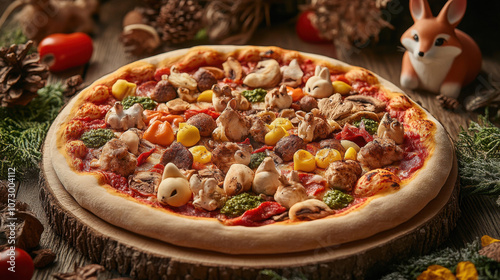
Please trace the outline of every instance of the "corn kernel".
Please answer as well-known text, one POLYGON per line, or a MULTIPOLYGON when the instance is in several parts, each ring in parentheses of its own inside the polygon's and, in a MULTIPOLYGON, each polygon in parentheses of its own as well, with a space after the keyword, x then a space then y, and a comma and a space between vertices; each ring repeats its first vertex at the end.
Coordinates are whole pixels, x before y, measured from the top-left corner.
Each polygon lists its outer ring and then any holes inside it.
POLYGON ((345 160, 356 160, 357 156, 357 152, 356 151, 353 147, 349 147, 346 151, 344 157, 345 160))
POLYGON ((136 84, 128 82, 128 81, 121 79, 119 79, 113 84, 112 89, 112 94, 116 99, 122 101, 125 97, 130 96, 134 96, 135 94, 136 88, 136 84))
POLYGON ((340 93, 341 95, 345 95, 349 93, 351 91, 352 87, 348 84, 342 81, 333 81, 332 84, 334 89, 334 93, 340 93))
POLYGON ((200 102, 207 102, 211 103, 212 101, 213 91, 211 90, 205 90, 197 97, 197 101, 200 102))
POLYGON ((202 146, 196 146, 189 149, 189 150, 193 156, 193 161, 196 162, 203 164, 205 164, 211 162, 212 155, 211 152, 206 149, 206 147, 202 146))
POLYGON ((335 161, 343 160, 342 159, 342 157, 339 151, 335 149, 334 149, 325 148, 318 151, 315 156, 316 164, 319 167, 325 169, 329 166, 329 164, 335 161))
POLYGON ((289 119, 285 118, 277 118, 271 122, 270 126, 273 127, 280 126, 284 128, 286 130, 292 129, 293 127, 293 125, 289 119))
POLYGON ((270 146, 274 145, 282 138, 289 135, 287 131, 281 126, 275 126, 277 127, 273 127, 265 136, 265 144, 270 146))
POLYGON ((299 149, 301 150, 296 151, 293 157, 294 163, 294 170, 304 171, 306 172, 310 172, 314 171, 316 167, 316 163, 315 158, 312 154, 305 150, 299 149))
POLYGON ((196 144, 200 139, 200 134, 198 128, 192 125, 190 125, 186 123, 180 123, 179 125, 179 129, 177 133, 177 141, 186 147, 190 147, 196 144))

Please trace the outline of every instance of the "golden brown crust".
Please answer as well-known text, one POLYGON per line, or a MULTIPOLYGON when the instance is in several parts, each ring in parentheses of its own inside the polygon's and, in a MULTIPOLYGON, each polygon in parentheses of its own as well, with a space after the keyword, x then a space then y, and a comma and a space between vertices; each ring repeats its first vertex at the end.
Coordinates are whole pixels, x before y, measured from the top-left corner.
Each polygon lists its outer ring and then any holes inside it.
POLYGON ((370 72, 326 57, 283 50, 278 48, 258 47, 214 46, 216 47, 201 47, 167 53, 125 66, 94 83, 73 99, 61 113, 54 123, 58 128, 57 141, 52 143, 50 151, 56 173, 67 190, 81 206, 110 223, 137 233, 173 244, 233 254, 278 253, 309 250, 362 239, 391 228, 406 221, 415 215, 431 200, 437 195, 447 178, 452 166, 452 147, 444 128, 423 109, 405 96, 400 89, 370 72), (372 84, 381 86, 392 100, 388 103, 395 108, 411 107, 407 119, 410 124, 411 129, 425 137, 425 144, 429 151, 428 159, 422 168, 409 179, 402 182, 400 191, 386 195, 379 195, 369 198, 366 203, 341 215, 330 216, 319 220, 304 222, 282 222, 259 227, 225 226, 215 219, 197 218, 181 216, 144 204, 140 204, 108 187, 101 186, 102 176, 77 172, 71 166, 71 158, 64 149, 65 139, 64 132, 70 119, 85 101, 86 94, 93 87, 99 84, 111 85, 119 78, 135 75, 140 79, 154 75, 155 65, 159 68, 174 65, 185 67, 195 67, 221 64, 228 56, 245 57, 256 60, 260 53, 273 49, 272 55, 278 55, 287 61, 293 58, 308 59, 348 73, 352 79, 364 79, 372 84), (201 234, 199 228, 204 228, 206 234, 201 234))

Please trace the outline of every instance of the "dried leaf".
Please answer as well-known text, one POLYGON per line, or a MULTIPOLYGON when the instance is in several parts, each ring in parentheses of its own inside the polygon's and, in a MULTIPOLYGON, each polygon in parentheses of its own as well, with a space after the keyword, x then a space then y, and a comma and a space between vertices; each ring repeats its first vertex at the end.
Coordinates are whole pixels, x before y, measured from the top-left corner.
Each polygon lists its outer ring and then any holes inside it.
MULTIPOLYGON (((38 246, 40 241, 41 235, 44 230, 42 223, 38 220, 33 212, 29 211, 22 211, 16 206, 16 209, 12 211, 10 208, 6 207, 0 211, 0 234, 6 237, 10 235, 13 227, 14 226, 16 245, 18 247, 26 250, 38 246)), ((18 205, 26 210, 28 205, 22 202, 16 201, 16 205, 18 205)))

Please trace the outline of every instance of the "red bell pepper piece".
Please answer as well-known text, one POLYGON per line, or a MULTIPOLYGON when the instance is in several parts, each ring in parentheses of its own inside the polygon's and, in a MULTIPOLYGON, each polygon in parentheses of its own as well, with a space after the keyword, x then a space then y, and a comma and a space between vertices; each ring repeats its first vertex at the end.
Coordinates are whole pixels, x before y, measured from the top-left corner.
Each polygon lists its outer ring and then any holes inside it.
POLYGON ((271 217, 282 213, 286 211, 286 208, 276 202, 271 201, 267 201, 262 203, 257 207, 246 211, 240 216, 232 219, 226 219, 223 224, 233 226, 233 225, 250 226, 259 226, 267 224, 274 223, 274 220, 270 220, 271 217))
POLYGON ((142 153, 141 153, 137 159, 137 166, 139 166, 143 164, 147 159, 156 149, 156 146, 149 151, 142 153))

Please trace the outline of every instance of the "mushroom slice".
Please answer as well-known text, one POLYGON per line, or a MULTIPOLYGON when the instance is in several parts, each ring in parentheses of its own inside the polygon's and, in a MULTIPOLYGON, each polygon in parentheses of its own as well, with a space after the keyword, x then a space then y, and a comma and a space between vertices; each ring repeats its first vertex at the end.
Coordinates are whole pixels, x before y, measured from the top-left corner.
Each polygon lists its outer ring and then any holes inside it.
POLYGON ((262 193, 266 195, 270 195, 270 196, 274 195, 280 183, 280 174, 276 167, 272 158, 266 157, 256 170, 254 179, 252 185, 252 190, 258 194, 262 193))
POLYGON ((224 182, 224 189, 225 193, 229 196, 234 196, 246 191, 250 190, 254 176, 254 171, 247 166, 242 164, 233 164, 230 168, 226 175, 224 182))
POLYGON ((164 204, 167 204, 174 207, 178 207, 186 204, 192 197, 192 193, 187 179, 173 163, 168 163, 165 167, 163 172, 162 181, 158 188, 157 197, 158 201, 164 204))
POLYGON ((275 201, 279 203, 283 206, 289 209, 295 204, 305 200, 308 198, 306 190, 303 186, 299 181, 298 175, 297 171, 293 171, 290 175, 290 181, 284 176, 280 176, 280 181, 281 183, 278 188, 274 196, 275 201))
POLYGON ((212 211, 223 206, 226 200, 224 192, 218 185, 217 180, 213 178, 204 178, 197 174, 191 177, 189 181, 190 183, 191 189, 194 195, 193 204, 195 207, 204 209, 208 211, 212 211))
POLYGON ((190 103, 194 103, 196 102, 199 95, 199 93, 195 93, 186 88, 181 87, 177 89, 178 96, 183 100, 190 103))
POLYGON ((178 98, 171 100, 166 103, 166 106, 170 112, 171 110, 173 114, 177 112, 177 113, 186 111, 190 106, 190 103, 187 102, 179 98, 178 98))
POLYGON ((354 95, 355 96, 350 96, 346 97, 344 101, 350 101, 355 102, 354 109, 352 110, 357 111, 363 111, 380 112, 386 109, 386 103, 375 98, 370 96, 354 95))
POLYGON ((276 60, 272 59, 267 59, 269 60, 260 61, 257 65, 253 72, 247 75, 243 81, 245 85, 255 88, 270 88, 276 86, 281 80, 281 70, 279 64, 276 60))
POLYGON ((379 122, 380 119, 379 119, 378 115, 372 112, 368 111, 361 111, 353 114, 344 118, 337 120, 338 125, 339 125, 343 127, 346 123, 352 123, 358 121, 360 121, 362 118, 369 119, 379 122))
POLYGON ((226 108, 229 101, 233 98, 232 95, 231 88, 227 85, 223 85, 222 87, 217 84, 216 84, 212 86, 213 95, 212 100, 212 102, 214 107, 217 112, 222 112, 226 108))
POLYGON ((354 103, 349 101, 343 103, 341 94, 337 93, 327 98, 321 99, 318 103, 318 107, 322 115, 331 120, 335 120, 340 119, 349 115, 353 109, 354 103))
POLYGON ((404 141, 404 126, 399 122, 395 119, 391 118, 389 114, 385 113, 381 121, 377 130, 377 136, 381 138, 388 138, 394 140, 396 144, 401 145, 404 141))
POLYGON ((290 208, 289 212, 289 216, 290 220, 295 221, 313 220, 322 218, 331 214, 332 210, 324 202, 317 199, 309 199, 304 201, 297 203, 290 208))
POLYGON ((156 191, 161 181, 161 175, 156 172, 142 171, 144 172, 139 172, 129 177, 129 183, 130 189, 134 190, 134 191, 146 196, 153 195, 156 191))
POLYGON ((287 93, 286 85, 282 85, 279 89, 279 90, 276 88, 270 91, 266 94, 265 99, 266 108, 269 109, 276 109, 280 110, 282 109, 286 109, 290 107, 293 101, 291 96, 287 93))
POLYGON ((186 88, 191 91, 193 91, 197 90, 197 81, 187 73, 182 73, 178 72, 175 66, 172 66, 170 71, 170 75, 168 77, 168 81, 174 86, 178 88, 186 88))
POLYGON ((283 78, 282 79, 282 84, 288 86, 293 87, 297 87, 301 85, 302 83, 303 72, 300 67, 298 63, 297 59, 293 59, 288 66, 283 66, 282 69, 283 78))
POLYGON ((243 71, 241 65, 238 60, 232 57, 228 57, 228 59, 222 64, 224 71, 225 76, 230 79, 234 81, 237 81, 242 79, 243 75, 243 71))

